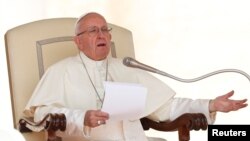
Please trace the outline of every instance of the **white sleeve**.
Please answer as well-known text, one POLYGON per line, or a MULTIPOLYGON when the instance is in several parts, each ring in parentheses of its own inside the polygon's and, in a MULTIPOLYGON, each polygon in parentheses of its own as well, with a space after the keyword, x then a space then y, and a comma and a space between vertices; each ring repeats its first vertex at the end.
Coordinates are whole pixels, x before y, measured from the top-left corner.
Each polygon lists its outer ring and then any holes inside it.
POLYGON ((208 123, 209 124, 210 124, 214 123, 215 119, 216 112, 210 113, 209 110, 209 99, 198 99, 194 100, 186 98, 175 98, 172 102, 171 106, 170 115, 170 120, 174 120, 175 119, 179 116, 185 113, 202 113, 206 116, 208 123))
POLYGON ((165 121, 167 120, 172 121, 177 118, 181 115, 185 113, 202 113, 206 116, 208 123, 209 124, 210 124, 214 123, 216 114, 215 112, 211 113, 209 111, 209 101, 211 100, 204 99, 200 99, 194 100, 186 98, 174 98, 162 106, 156 111, 149 116, 150 119, 161 121, 165 121))
POLYGON ((89 128, 87 128, 83 125, 85 113, 83 110, 75 109, 61 108, 49 106, 44 106, 40 107, 37 107, 35 111, 34 117, 34 121, 37 122, 41 121, 48 113, 61 113, 65 114, 67 123, 66 126, 66 130, 62 132, 63 131, 60 131, 56 132, 57 135, 62 137, 65 136, 81 136, 85 138, 89 138, 89 131, 84 131, 89 128))

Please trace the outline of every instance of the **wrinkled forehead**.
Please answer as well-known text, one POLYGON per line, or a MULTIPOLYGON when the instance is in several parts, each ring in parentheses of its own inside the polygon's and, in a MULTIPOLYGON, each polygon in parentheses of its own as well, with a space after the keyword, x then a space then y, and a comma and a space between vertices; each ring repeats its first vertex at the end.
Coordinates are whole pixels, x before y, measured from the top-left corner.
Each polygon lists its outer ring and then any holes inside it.
POLYGON ((104 17, 101 15, 97 13, 88 13, 84 15, 79 18, 78 19, 76 23, 76 31, 79 30, 92 26, 102 27, 103 26, 107 26, 107 23, 104 17))

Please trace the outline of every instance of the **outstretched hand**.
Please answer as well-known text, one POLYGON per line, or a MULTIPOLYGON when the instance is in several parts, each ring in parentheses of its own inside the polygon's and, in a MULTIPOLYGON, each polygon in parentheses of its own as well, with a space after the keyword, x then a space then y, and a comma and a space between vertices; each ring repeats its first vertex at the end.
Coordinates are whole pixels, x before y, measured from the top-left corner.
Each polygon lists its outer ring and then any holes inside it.
POLYGON ((237 100, 233 100, 229 99, 234 93, 234 91, 232 91, 224 95, 219 96, 214 99, 210 101, 209 106, 209 111, 211 112, 215 112, 219 111, 220 112, 227 112, 234 111, 238 110, 247 106, 248 104, 246 103, 247 99, 237 100))

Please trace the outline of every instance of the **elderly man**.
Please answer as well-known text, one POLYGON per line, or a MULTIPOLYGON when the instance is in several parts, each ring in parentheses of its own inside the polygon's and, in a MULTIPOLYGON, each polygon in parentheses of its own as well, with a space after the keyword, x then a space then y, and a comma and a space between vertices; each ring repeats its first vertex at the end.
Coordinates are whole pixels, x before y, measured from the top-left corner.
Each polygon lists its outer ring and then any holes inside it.
POLYGON ((129 68, 123 65, 121 59, 116 59, 109 56, 111 40, 110 30, 105 19, 102 15, 93 12, 86 14, 79 18, 76 24, 74 40, 79 49, 79 54, 74 57, 67 58, 53 65, 48 69, 39 83, 26 107, 24 112, 27 116, 34 117, 34 121, 40 121, 48 113, 65 113, 67 120, 67 128, 65 132, 58 132, 57 134, 63 137, 64 140, 85 141, 147 141, 148 139, 145 135, 139 119, 131 121, 130 120, 114 121, 109 120, 109 113, 102 112, 101 109, 105 95, 104 87, 102 81, 108 81, 138 83, 144 85, 148 90, 146 105, 143 116, 146 116, 151 119, 159 121, 168 120, 172 120, 184 113, 189 112, 200 112, 205 114, 209 123, 213 123, 215 119, 215 115, 217 111, 222 112, 228 112, 237 110, 247 106, 246 99, 240 100, 230 100, 229 98, 233 95, 233 91, 211 100, 207 99, 192 100, 185 98, 174 98, 175 92, 164 83, 148 73, 139 69, 129 68))

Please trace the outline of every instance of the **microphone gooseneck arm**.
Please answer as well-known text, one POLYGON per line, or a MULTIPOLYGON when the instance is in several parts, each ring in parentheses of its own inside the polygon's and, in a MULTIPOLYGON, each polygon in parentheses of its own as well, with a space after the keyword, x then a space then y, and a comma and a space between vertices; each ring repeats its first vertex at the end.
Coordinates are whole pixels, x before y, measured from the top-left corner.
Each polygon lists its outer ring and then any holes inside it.
POLYGON ((235 69, 223 69, 211 72, 212 73, 208 73, 199 77, 198 77, 191 79, 186 79, 180 78, 175 76, 162 71, 152 67, 139 62, 136 60, 130 57, 125 57, 123 60, 123 64, 129 67, 137 68, 151 72, 159 74, 173 79, 182 82, 189 83, 198 81, 211 76, 222 73, 229 72, 233 72, 238 73, 244 76, 250 81, 250 76, 245 72, 241 70, 235 69))

